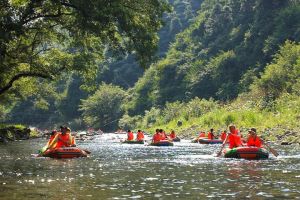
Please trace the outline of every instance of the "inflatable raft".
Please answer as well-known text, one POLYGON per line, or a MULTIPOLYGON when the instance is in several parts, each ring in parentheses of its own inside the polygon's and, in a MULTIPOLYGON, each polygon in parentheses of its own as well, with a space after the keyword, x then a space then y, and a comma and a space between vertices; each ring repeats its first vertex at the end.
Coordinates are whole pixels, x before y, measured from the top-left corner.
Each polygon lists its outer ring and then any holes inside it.
POLYGON ((44 157, 57 158, 72 158, 83 157, 87 157, 87 152, 86 152, 82 150, 77 147, 64 147, 62 148, 52 149, 47 150, 43 155, 44 157))
POLYGON ((213 139, 213 140, 205 138, 201 138, 203 139, 199 139, 199 143, 202 144, 221 144, 224 142, 222 140, 218 139, 213 139))
POLYGON ((267 159, 268 159, 269 155, 268 151, 267 150, 263 148, 253 147, 236 147, 238 148, 228 149, 224 150, 224 157, 227 158, 240 158, 252 160, 267 159))
POLYGON ((181 139, 177 137, 172 140, 174 142, 180 142, 181 140, 181 139))
POLYGON ((121 143, 130 144, 144 144, 144 140, 139 141, 135 140, 131 140, 131 141, 126 140, 121 143))
POLYGON ((191 143, 199 143, 199 140, 202 139, 207 139, 207 137, 199 137, 201 138, 197 137, 193 139, 192 138, 191 143))
POLYGON ((173 142, 167 141, 168 140, 164 140, 162 141, 161 141, 157 143, 152 143, 149 145, 154 146, 173 146, 174 145, 173 142))

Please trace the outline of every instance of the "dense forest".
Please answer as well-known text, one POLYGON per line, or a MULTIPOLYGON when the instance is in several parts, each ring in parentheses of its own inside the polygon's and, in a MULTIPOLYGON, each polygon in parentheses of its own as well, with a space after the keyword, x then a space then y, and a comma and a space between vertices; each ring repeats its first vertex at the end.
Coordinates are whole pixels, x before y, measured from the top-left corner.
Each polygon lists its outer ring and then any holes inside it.
MULTIPOLYGON (((120 54, 112 56, 110 52, 103 61, 98 64, 98 70, 96 75, 92 75, 93 80, 86 80, 86 75, 83 79, 78 73, 66 74, 62 77, 58 77, 57 80, 48 84, 43 82, 42 89, 37 88, 33 91, 32 87, 29 92, 16 95, 14 93, 14 102, 3 102, 3 106, 0 110, 2 121, 47 127, 55 126, 55 124, 64 123, 68 123, 72 126, 78 128, 84 128, 85 125, 81 119, 81 111, 78 109, 82 99, 86 99, 88 95, 92 95, 97 87, 102 82, 119 86, 126 90, 132 87, 138 79, 144 72, 145 67, 142 67, 133 54, 120 54)), ((172 7, 169 11, 164 13, 163 20, 163 25, 159 31, 159 45, 156 54, 156 60, 160 57, 164 56, 168 49, 169 44, 175 39, 175 35, 185 29, 192 21, 201 5, 201 1, 190 1, 192 0, 180 1, 168 1, 172 7)), ((115 128, 118 123, 113 123, 111 127, 115 128)))
MULTIPOLYGON (((191 0, 179 1, 169 1, 170 6, 164 10, 163 25, 159 32, 158 47, 154 57, 139 63, 136 55, 127 53, 121 54, 113 50, 105 52, 105 61, 95 63, 99 69, 97 73, 93 71, 65 73, 54 81, 41 84, 30 83, 30 90, 22 89, 22 80, 16 84, 24 93, 8 93, 0 104, 1 121, 6 122, 51 127, 60 123, 68 123, 77 130, 88 126, 109 131, 124 128, 151 130, 158 126, 183 132, 194 131, 214 127, 222 129, 231 122, 243 127, 256 126, 260 131, 281 128, 299 131, 300 103, 300 1, 296 0, 252 0, 207 0, 201 1, 191 0), (81 73, 85 73, 90 78, 82 78, 81 73), (182 126, 178 126, 178 121, 184 122, 182 126)), ((143 46, 140 51, 152 51, 152 46, 147 47, 143 46)))

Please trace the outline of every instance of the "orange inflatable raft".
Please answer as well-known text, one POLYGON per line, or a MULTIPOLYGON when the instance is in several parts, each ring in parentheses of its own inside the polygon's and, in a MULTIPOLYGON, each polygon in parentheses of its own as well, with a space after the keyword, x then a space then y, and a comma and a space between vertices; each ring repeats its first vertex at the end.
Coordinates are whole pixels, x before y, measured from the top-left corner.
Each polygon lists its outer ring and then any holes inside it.
POLYGON ((269 155, 268 151, 266 149, 262 148, 245 146, 243 147, 239 147, 231 149, 228 149, 224 150, 224 157, 227 158, 239 158, 251 160, 268 159, 269 155))
POLYGON ((87 157, 87 152, 78 148, 79 147, 62 147, 64 148, 51 149, 47 150, 43 155, 44 157, 57 158, 74 158, 83 157, 87 157))

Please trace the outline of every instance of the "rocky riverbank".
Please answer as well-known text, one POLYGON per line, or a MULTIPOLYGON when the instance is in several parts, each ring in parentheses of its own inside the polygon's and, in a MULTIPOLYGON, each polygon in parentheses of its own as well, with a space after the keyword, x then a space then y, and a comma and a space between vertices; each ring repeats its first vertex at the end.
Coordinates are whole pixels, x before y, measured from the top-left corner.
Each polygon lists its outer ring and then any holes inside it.
POLYGON ((8 126, 0 128, 0 143, 6 143, 10 141, 22 140, 26 140, 30 138, 40 137, 38 131, 31 129, 27 127, 22 126, 18 126, 10 125, 12 126, 8 126))

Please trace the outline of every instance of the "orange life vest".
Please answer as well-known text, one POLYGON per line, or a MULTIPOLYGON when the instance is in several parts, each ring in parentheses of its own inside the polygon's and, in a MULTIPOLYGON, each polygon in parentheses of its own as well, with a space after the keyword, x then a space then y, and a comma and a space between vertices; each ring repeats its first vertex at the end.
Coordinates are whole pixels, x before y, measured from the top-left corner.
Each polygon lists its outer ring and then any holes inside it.
POLYGON ((229 147, 230 149, 241 146, 242 144, 240 136, 239 136, 236 134, 230 134, 228 137, 229 143, 229 147))
POLYGON ((208 133, 208 139, 213 140, 214 138, 214 137, 213 133, 209 132, 208 133))
POLYGON ((65 134, 58 134, 57 136, 58 138, 57 143, 55 148, 66 147, 70 146, 71 145, 70 141, 70 137, 73 137, 69 134, 67 133, 65 134))
POLYGON ((155 133, 153 136, 153 142, 156 143, 161 141, 162 139, 161 140, 161 135, 159 133, 155 133))
POLYGON ((237 135, 238 135, 239 131, 240 130, 236 129, 232 132, 230 133, 237 135))
POLYGON ((170 133, 169 137, 172 139, 176 138, 176 136, 175 132, 171 132, 173 133, 170 133))
POLYGON ((224 132, 222 132, 221 135, 220 139, 223 141, 226 139, 227 134, 224 132))
POLYGON ((166 140, 167 138, 166 134, 167 133, 163 132, 161 134, 161 140, 166 140))
POLYGON ((73 145, 71 146, 76 145, 75 137, 73 136, 72 135, 72 140, 71 145, 73 145))
POLYGON ((57 133, 52 135, 51 135, 48 141, 47 145, 50 145, 54 138, 56 137, 57 133))
POLYGON ((205 137, 205 133, 203 132, 202 131, 199 135, 199 137, 205 137))
POLYGON ((128 134, 127 132, 127 140, 130 141, 134 139, 134 137, 133 132, 129 132, 128 134))
POLYGON ((137 132, 137 141, 141 141, 144 140, 144 136, 143 132, 137 132))
POLYGON ((247 145, 248 146, 262 147, 262 144, 260 138, 257 136, 253 136, 255 137, 251 136, 248 138, 247 145))

